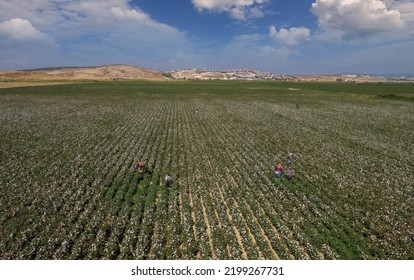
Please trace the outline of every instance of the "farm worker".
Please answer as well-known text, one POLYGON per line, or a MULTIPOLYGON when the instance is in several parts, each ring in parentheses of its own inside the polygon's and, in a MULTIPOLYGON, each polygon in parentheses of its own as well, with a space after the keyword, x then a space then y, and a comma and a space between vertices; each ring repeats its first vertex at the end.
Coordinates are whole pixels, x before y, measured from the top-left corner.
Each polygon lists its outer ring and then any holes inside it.
POLYGON ((292 164, 293 160, 293 155, 290 151, 288 154, 287 160, 287 164, 290 165, 292 164))
POLYGON ((138 167, 139 178, 140 180, 144 179, 144 166, 143 162, 140 161, 137 163, 138 167))
POLYGON ((290 166, 289 167, 286 172, 286 177, 289 181, 290 182, 292 181, 294 172, 293 168, 290 166))
POLYGON ((171 187, 173 183, 173 178, 171 176, 167 175, 165 177, 165 183, 167 187, 171 187))
POLYGON ((278 163, 275 169, 275 173, 276 179, 279 179, 281 177, 282 173, 282 165, 279 163, 278 163))

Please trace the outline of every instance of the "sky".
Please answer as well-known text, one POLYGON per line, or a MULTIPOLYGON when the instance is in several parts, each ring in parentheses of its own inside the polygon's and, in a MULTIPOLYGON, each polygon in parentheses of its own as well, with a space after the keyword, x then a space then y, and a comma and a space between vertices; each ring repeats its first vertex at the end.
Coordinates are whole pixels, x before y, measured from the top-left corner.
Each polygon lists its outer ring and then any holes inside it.
POLYGON ((201 68, 223 70, 243 68, 283 74, 335 74, 350 73, 391 74, 414 73, 414 0, 81 0, 0 0, 0 70, 32 69, 45 67, 94 66, 110 64, 126 64, 158 70, 201 68))

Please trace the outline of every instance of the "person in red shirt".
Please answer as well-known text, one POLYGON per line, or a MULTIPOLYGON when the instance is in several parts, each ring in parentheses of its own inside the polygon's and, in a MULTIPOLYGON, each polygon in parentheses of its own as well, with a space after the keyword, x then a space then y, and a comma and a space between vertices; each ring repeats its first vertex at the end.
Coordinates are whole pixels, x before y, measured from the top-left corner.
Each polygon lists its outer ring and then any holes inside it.
POLYGON ((283 169, 281 164, 279 162, 275 167, 275 175, 276 179, 279 179, 281 177, 283 169))
POLYGON ((144 179, 144 165, 142 161, 139 161, 137 164, 138 168, 139 178, 140 180, 144 179))

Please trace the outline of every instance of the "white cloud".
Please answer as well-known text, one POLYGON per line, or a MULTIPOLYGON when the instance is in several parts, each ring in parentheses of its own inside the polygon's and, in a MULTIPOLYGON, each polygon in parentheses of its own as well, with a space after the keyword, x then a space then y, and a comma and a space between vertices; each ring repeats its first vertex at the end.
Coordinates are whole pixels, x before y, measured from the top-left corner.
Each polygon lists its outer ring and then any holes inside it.
POLYGON ((229 13, 232 18, 239 20, 244 21, 248 19, 259 18, 263 17, 265 13, 263 9, 263 4, 269 1, 267 0, 192 0, 193 5, 197 8, 200 12, 204 10, 219 12, 225 12, 229 13))
POLYGON ((139 22, 143 22, 146 20, 150 20, 149 16, 146 14, 142 12, 135 9, 129 9, 118 7, 111 7, 111 12, 114 16, 116 18, 120 20, 135 20, 139 22))
POLYGON ((278 32, 274 26, 271 26, 269 32, 269 37, 285 45, 291 46, 300 44, 304 41, 308 40, 310 36, 310 29, 302 27, 294 27, 289 29, 281 28, 278 32))
POLYGON ((21 0, 2 0, 0 3, 0 21, 9 20, 12 18, 20 18, 28 20, 42 32, 56 38, 67 38, 73 36, 80 36, 88 34, 92 34, 95 36, 104 36, 111 32, 122 33, 128 29, 135 32, 140 31, 143 33, 154 32, 159 34, 159 36, 163 36, 167 33, 176 35, 181 38, 183 34, 175 28, 152 19, 151 16, 136 8, 131 7, 128 0, 21 0))
POLYGON ((396 9, 391 9, 386 5, 385 1, 377 0, 318 0, 312 4, 311 12, 318 17, 318 23, 321 28, 329 32, 339 32, 344 40, 363 38, 367 38, 379 33, 404 29, 405 24, 402 18, 400 11, 396 9))
POLYGON ((210 10, 219 9, 224 10, 233 7, 237 7, 250 6, 256 4, 262 4, 268 1, 266 0, 192 0, 192 2, 199 10, 206 9, 210 10))
POLYGON ((14 18, 0 23, 0 37, 3 42, 10 41, 18 42, 37 41, 42 41, 46 43, 52 42, 48 35, 38 30, 32 25, 30 21, 24 19, 18 18, 14 18))
POLYGON ((388 5, 393 9, 397 10, 401 13, 401 18, 405 24, 405 28, 408 33, 413 34, 414 34, 414 1, 412 0, 401 0, 397 1, 393 0, 387 0, 388 5))
MULTIPOLYGON (((177 50, 185 53, 194 54, 197 48, 187 38, 185 33, 169 25, 156 21, 148 14, 136 7, 132 7, 129 0, 0 0, 0 23, 4 22, 0 31, 0 65, 11 68, 22 67, 31 67, 24 65, 23 60, 33 64, 33 59, 30 52, 26 46, 16 47, 16 43, 11 42, 13 36, 18 39, 37 39, 36 44, 31 44, 33 48, 38 46, 37 57, 39 62, 35 62, 36 66, 45 65, 73 65, 73 63, 84 65, 91 65, 113 63, 125 63, 161 69, 172 66, 165 62, 178 56, 181 63, 177 66, 188 63, 177 50), (56 49, 56 45, 52 47, 40 47, 41 40, 47 38, 59 44, 60 48, 56 49), (10 42, 6 53, 4 39, 7 34, 10 42), (10 57, 19 58, 19 63, 14 66, 11 62, 10 57), (21 21, 10 21, 18 17, 21 21), (57 54, 52 58, 49 53, 57 54), (9 48, 13 45, 17 48, 9 48)), ((194 61, 194 57, 188 54, 187 59, 194 61)))
POLYGON ((124 8, 118 7, 112 7, 110 10, 114 20, 116 20, 120 23, 132 24, 136 26, 134 27, 142 30, 146 30, 150 29, 151 32, 155 31, 159 33, 164 33, 175 34, 179 36, 184 35, 182 34, 180 35, 181 32, 174 28, 166 24, 161 23, 154 20, 147 14, 137 9, 124 8))

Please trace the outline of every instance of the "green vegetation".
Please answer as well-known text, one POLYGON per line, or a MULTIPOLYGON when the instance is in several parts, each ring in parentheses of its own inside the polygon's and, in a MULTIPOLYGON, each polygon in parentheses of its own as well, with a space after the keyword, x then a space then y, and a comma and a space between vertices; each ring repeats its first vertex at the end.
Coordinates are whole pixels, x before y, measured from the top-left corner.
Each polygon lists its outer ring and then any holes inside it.
POLYGON ((0 259, 318 259, 414 259, 413 167, 414 163, 414 87, 409 84, 357 84, 221 81, 122 82, 118 81, 4 89, 0 89, 0 259), (285 169, 288 151, 293 153, 295 174, 291 184, 286 178, 274 179, 274 161, 280 161, 285 169), (142 160, 152 172, 141 181, 135 167, 138 160, 142 160), (162 186, 166 173, 175 179, 170 189, 162 186))

